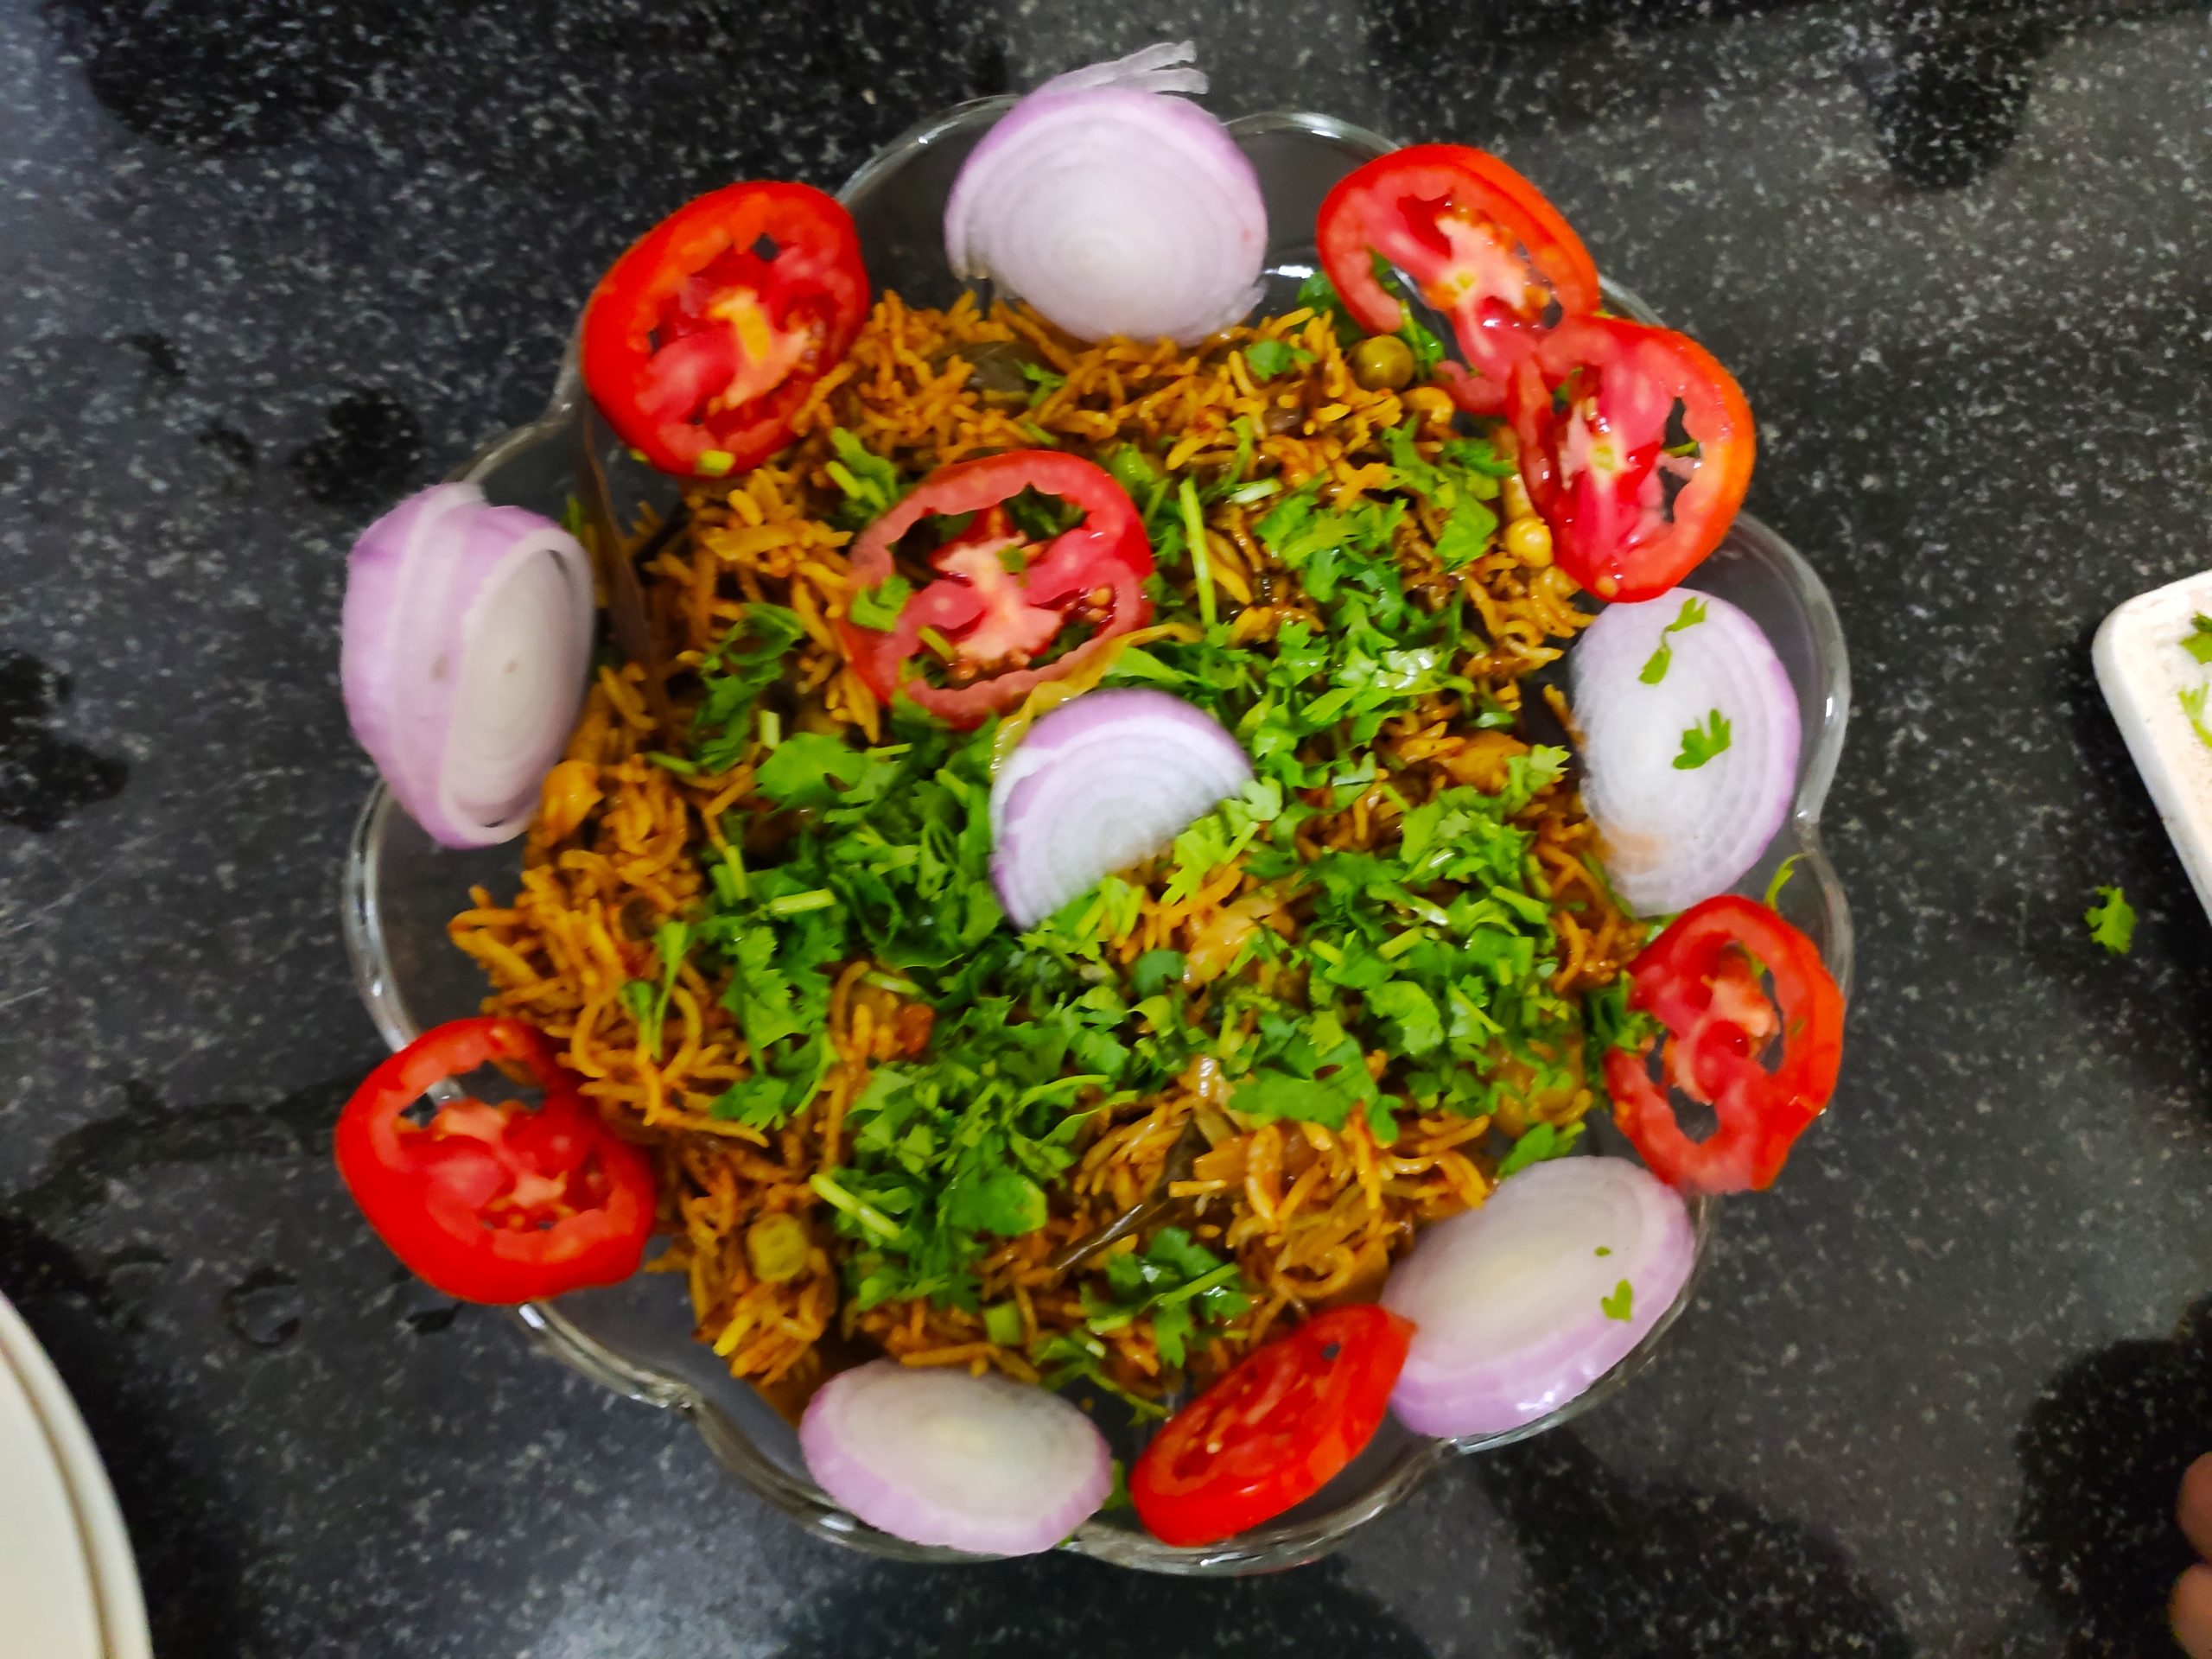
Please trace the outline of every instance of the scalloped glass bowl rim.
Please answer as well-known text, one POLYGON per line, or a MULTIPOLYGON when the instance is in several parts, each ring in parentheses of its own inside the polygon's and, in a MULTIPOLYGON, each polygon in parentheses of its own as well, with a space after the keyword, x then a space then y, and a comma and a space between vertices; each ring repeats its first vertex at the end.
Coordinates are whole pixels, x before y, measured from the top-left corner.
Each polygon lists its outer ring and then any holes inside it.
MULTIPOLYGON (((1543 1417, 1503 1433, 1452 1440, 1416 1440, 1374 1484, 1326 1515, 1255 1529, 1214 1547, 1173 1548, 1130 1528, 1090 1521, 1062 1547, 1122 1566, 1179 1574, 1237 1574, 1294 1566, 1326 1554, 1363 1524, 1402 1501, 1447 1457, 1510 1445, 1567 1422, 1613 1395, 1647 1363, 1693 1297, 1708 1255, 1719 1205, 1712 1199, 1691 1199, 1697 1259, 1681 1291, 1637 1347, 1584 1392, 1543 1417)), ((632 1359, 582 1332, 552 1302, 536 1302, 514 1310, 537 1347, 603 1387, 632 1399, 681 1412, 690 1419, 719 1460, 769 1501, 819 1535, 886 1557, 925 1563, 984 1560, 963 1552, 911 1543, 866 1525, 766 1457, 733 1418, 689 1382, 632 1359)), ((1781 575, 1801 609, 1827 671, 1790 826, 1822 914, 1830 969, 1848 995, 1853 957, 1853 931, 1843 893, 1819 841, 1819 813, 1840 758, 1849 702, 1848 671, 1840 621, 1820 578, 1796 550, 1755 518, 1740 514, 1731 536, 1781 575)), ((417 1035, 394 985, 379 913, 376 880, 386 826, 399 809, 380 782, 372 790, 355 828, 344 872, 343 925, 359 992, 381 1035, 396 1050, 417 1035)), ((538 443, 569 442, 584 396, 572 342, 545 411, 537 421, 493 437, 449 476, 454 482, 480 480, 538 443)), ((915 125, 863 163, 839 193, 849 198, 940 137, 1009 107, 1013 98, 970 100, 915 125)), ((1259 111, 1227 123, 1240 136, 1297 130, 1378 155, 1397 147, 1378 135, 1332 117, 1302 111, 1259 111)), ((1635 294, 1608 281, 1608 302, 1628 315, 1652 316, 1635 294)))

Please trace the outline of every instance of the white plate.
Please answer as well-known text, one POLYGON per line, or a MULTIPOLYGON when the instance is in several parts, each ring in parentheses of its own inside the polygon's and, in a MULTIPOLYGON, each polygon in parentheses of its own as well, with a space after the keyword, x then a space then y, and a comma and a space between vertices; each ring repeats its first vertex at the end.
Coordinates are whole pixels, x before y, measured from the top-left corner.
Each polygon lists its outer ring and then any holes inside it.
POLYGON ((2212 573, 2207 571, 2130 600, 2113 612, 2097 632, 2093 655, 2097 677, 2117 722, 2200 899, 2212 912, 2212 740, 2202 734, 2212 728, 2212 664, 2199 660, 2182 644, 2193 634, 2195 617, 2212 613, 2212 573))
POLYGON ((63 1385, 29 1329, 4 1298, 0 1298, 0 1659, 151 1659, 147 1621, 128 1539, 98 1454, 63 1385))

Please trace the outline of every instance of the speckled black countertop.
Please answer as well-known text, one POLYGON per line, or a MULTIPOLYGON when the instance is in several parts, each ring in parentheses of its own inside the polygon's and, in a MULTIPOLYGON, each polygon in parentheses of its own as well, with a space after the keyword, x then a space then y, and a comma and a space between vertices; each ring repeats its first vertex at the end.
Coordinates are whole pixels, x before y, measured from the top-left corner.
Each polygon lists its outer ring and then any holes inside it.
POLYGON ((167 1658, 332 1656, 1516 1655, 2157 1653, 2173 1476, 2212 1436, 2212 1367, 2188 1312, 2212 1287, 2212 941, 2090 678, 2089 633, 2117 601, 2212 562, 2212 16, 2199 4, 1557 3, 1442 7, 1397 0, 1098 8, 682 0, 436 7, 401 0, 0 0, 0 1277, 73 1386, 119 1489, 167 1658), (1814 558, 1843 613, 1859 693, 1828 833, 1861 928, 1860 975, 1840 1095, 1773 1195, 1731 1206, 1695 1307, 1653 1371, 1572 1432, 1454 1467, 1325 1566, 1242 1584, 1156 1581, 1066 1559, 938 1573, 883 1565, 807 1540, 716 1469, 688 1428, 531 1357, 508 1321, 415 1288, 355 1217, 327 1159, 335 1107, 381 1051, 350 989, 334 902, 339 855, 370 777, 338 703, 335 623, 345 547, 372 510, 537 410, 582 293, 627 237, 692 193, 744 174, 834 181, 922 112, 1150 40, 1190 34, 1228 111, 1291 103, 1497 149, 1543 183, 1606 267, 1735 367, 1763 422, 1752 507, 1814 558), (2116 880, 2144 914, 2133 956, 2107 960, 2079 922, 2094 885, 2116 880))

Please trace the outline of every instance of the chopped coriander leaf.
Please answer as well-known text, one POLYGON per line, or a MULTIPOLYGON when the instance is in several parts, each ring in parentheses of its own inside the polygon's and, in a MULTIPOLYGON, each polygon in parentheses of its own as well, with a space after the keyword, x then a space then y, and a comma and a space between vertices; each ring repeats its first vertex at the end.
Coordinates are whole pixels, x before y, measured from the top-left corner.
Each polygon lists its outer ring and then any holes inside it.
POLYGON ((779 745, 755 772, 754 785, 760 793, 780 806, 798 809, 825 804, 838 790, 863 779, 874 761, 836 734, 801 732, 779 745))
POLYGON ((663 923, 655 931, 654 946, 662 969, 658 984, 640 979, 626 982, 617 996, 638 1026, 641 1049, 658 1060, 665 1019, 683 963, 692 941, 692 928, 683 922, 673 920, 663 923))
POLYGON ((1086 1282, 1082 1291, 1086 1327, 1099 1336, 1149 1319, 1160 1358, 1171 1369, 1183 1366, 1191 1338, 1224 1327, 1249 1311, 1252 1300, 1236 1265, 1193 1241, 1183 1228, 1162 1227, 1142 1250, 1118 1249, 1104 1258, 1105 1294, 1086 1282))
POLYGON ((1253 378, 1261 382, 1271 380, 1292 367, 1313 362, 1313 354, 1302 347, 1277 340, 1264 339, 1252 342, 1243 348, 1245 361, 1253 378))
POLYGON ((915 590, 906 576, 895 572, 873 587, 858 590, 853 595, 849 613, 850 620, 857 626, 889 632, 897 626, 899 616, 915 590))
POLYGON ((924 1058, 880 1065, 846 1114, 851 1162, 835 1175, 842 1190, 896 1224, 888 1235, 858 1213, 842 1211, 835 1224, 862 1246, 848 1263, 848 1287, 862 1309, 887 1300, 926 1295, 956 1306, 976 1306, 974 1265, 993 1238, 1021 1236, 1044 1225, 1047 1212, 1044 1185, 1064 1174, 1074 1160, 1074 1138, 1087 1114, 1074 1100, 1086 1080, 1061 1077, 1069 1050, 1067 1030, 1059 1022, 1009 1022, 1005 1005, 985 999, 960 1010, 924 1058))
POLYGON ((1025 1340, 1024 1326, 1020 1308, 1014 1302, 992 1304, 983 1310, 983 1321, 986 1338, 991 1342, 1001 1346, 1019 1347, 1025 1340))
POLYGON ((2212 618, 2200 613, 2193 615, 2190 631, 2180 642, 2183 649, 2200 664, 2212 664, 2212 618))
POLYGON ((1601 1299, 1601 1309, 1607 1319, 1622 1322, 1630 1322, 1633 1318, 1633 1289, 1630 1280, 1622 1279, 1610 1295, 1601 1299))
POLYGON ((1780 862, 1764 893, 1763 903, 1770 909, 1777 908, 1782 895, 1805 855, 1802 853, 1789 855, 1780 862))
POLYGON ((871 453, 855 435, 840 427, 830 432, 830 442, 836 458, 825 464, 824 471, 847 499, 839 520, 849 529, 863 529, 889 510, 906 493, 910 484, 893 464, 871 453))
POLYGON ((1375 277, 1382 288, 1400 300, 1402 320, 1395 336, 1405 344, 1414 359, 1415 379, 1427 379, 1445 354, 1443 346, 1433 333, 1418 320, 1414 308, 1395 269, 1380 252, 1371 254, 1375 277))
POLYGON ((1580 1138, 1585 1126, 1578 1122, 1562 1131, 1548 1122, 1539 1122, 1529 1128, 1514 1144, 1497 1168, 1497 1179, 1502 1181, 1535 1164, 1569 1154, 1580 1138))
POLYGON ((1677 617, 1662 630, 1659 645, 1639 674, 1640 682, 1648 684, 1658 684, 1662 681, 1671 662, 1672 648, 1668 637, 1706 620, 1707 608, 1702 600, 1695 597, 1685 598, 1677 617))
POLYGON ((719 477, 728 475, 734 467, 735 457, 729 452, 710 448, 701 453, 694 462, 694 470, 698 475, 705 477, 719 477))
POLYGON ((1447 570, 1456 570, 1474 561, 1487 550, 1499 523, 1496 512, 1482 502, 1468 497, 1458 503, 1437 539, 1435 549, 1438 560, 1447 570))
POLYGON ((1205 627, 1211 628, 1217 620, 1217 598, 1211 575, 1207 539, 1195 480, 1186 476, 1180 486, 1179 498, 1187 550, 1190 554, 1200 613, 1205 627))
POLYGON ((1296 296, 1299 306, 1309 308, 1329 320, 1338 336, 1340 345, 1348 349, 1357 346, 1368 334, 1351 316, 1325 272, 1317 269, 1301 283, 1296 296))
POLYGON ((1182 951, 1171 949, 1155 949, 1141 954, 1130 967, 1130 982, 1139 998, 1152 996, 1180 984, 1187 969, 1187 958, 1182 951))
POLYGON ((690 733, 698 768, 709 773, 728 771, 741 758, 751 738, 753 707, 761 692, 782 677, 785 655, 805 634, 797 613, 779 605, 751 603, 720 646, 699 664, 698 674, 706 694, 692 718, 690 733))
POLYGON ((2130 951, 2138 916, 2118 886, 2106 886, 2096 888, 2100 902, 2091 906, 2083 917, 2093 939, 2113 955, 2125 955, 2130 951))
POLYGON ((578 496, 571 493, 565 499, 562 518, 563 526, 569 535, 581 542, 585 540, 588 521, 584 505, 578 496))
POLYGON ((2208 692, 2211 688, 2199 686, 2182 690, 2177 694, 2179 702, 2196 735, 2206 747, 2212 748, 2212 726, 2209 726, 2205 717, 2208 692))
POLYGON ((1020 366, 1021 373, 1031 384, 1030 406, 1033 409, 1052 392, 1065 385, 1065 376, 1041 364, 1025 362, 1020 366))
MULTIPOLYGON (((1491 441, 1480 437, 1453 437, 1445 442, 1440 453, 1440 463, 1455 467, 1470 475, 1489 478, 1494 486, 1497 481, 1517 475, 1517 462, 1499 454, 1491 441)), ((1488 491, 1477 491, 1488 499, 1497 493, 1494 487, 1488 491)))
POLYGON ((1730 747, 1731 741, 1730 723, 1717 709, 1710 711, 1708 723, 1687 728, 1682 734, 1681 752, 1671 763, 1676 770, 1696 770, 1730 747))
POLYGON ((1405 343, 1414 359, 1417 378, 1426 380, 1446 355, 1445 347, 1437 335, 1414 317, 1409 307, 1396 336, 1405 343))

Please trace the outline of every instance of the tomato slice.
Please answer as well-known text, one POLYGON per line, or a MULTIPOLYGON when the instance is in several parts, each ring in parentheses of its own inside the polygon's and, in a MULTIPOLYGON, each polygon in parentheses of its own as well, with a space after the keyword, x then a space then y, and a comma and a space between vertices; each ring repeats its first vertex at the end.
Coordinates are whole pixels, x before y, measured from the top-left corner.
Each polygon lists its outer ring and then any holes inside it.
POLYGON ((791 422, 817 378, 847 353, 866 316, 870 291, 853 221, 836 200, 807 185, 741 181, 694 200, 638 240, 602 277, 586 308, 582 346, 583 376, 594 398, 615 431, 657 467, 673 474, 715 475, 751 468, 791 441, 791 422))
POLYGON ((1740 506, 1751 474, 1756 442, 1751 413, 1738 385, 1705 348, 1679 333, 1618 319, 1586 316, 1563 322, 1516 372, 1512 404, 1521 469, 1533 503, 1552 528, 1555 560, 1579 584, 1608 601, 1655 598, 1677 583, 1721 542, 1740 506), (1676 410, 1695 454, 1669 454, 1669 426, 1676 410), (1669 503, 1667 479, 1681 484, 1669 503))
POLYGON ((1141 585, 1154 569, 1152 550, 1137 509, 1110 475, 1087 460, 1038 448, 957 461, 939 469, 868 529, 854 545, 849 563, 856 589, 874 589, 894 574, 894 548, 925 517, 975 515, 968 527, 931 556, 939 576, 912 594, 890 628, 867 627, 844 618, 839 625, 849 656, 870 690, 887 705, 899 693, 950 725, 965 728, 1020 702, 1034 685, 1076 672, 1120 635, 1142 625, 1151 612, 1141 585), (1082 521, 1037 547, 1014 526, 1005 505, 1026 489, 1059 498, 1082 510, 1082 521), (941 647, 951 652, 943 687, 909 669, 919 653, 941 647), (1090 636, 1041 666, 1029 666, 1071 626, 1090 626, 1090 636))
POLYGON ((1374 1304, 1357 1304, 1322 1313, 1287 1336, 1259 1348, 1166 1423, 1143 1452, 1131 1471, 1128 1489, 1139 1517, 1154 1535, 1173 1546, 1214 1543, 1287 1510, 1321 1489, 1364 1448, 1380 1426, 1415 1329, 1410 1322, 1374 1304))
POLYGON ((1845 1000, 1812 942, 1768 907, 1736 894, 1709 899, 1682 914, 1640 954, 1630 969, 1630 1003, 1657 1018, 1669 1032, 1663 1067, 1667 1080, 1692 1099, 1713 1108, 1719 1127, 1701 1142, 1685 1134, 1668 1098, 1648 1072, 1648 1057, 1616 1050, 1606 1057, 1605 1073, 1618 1124, 1656 1174, 1683 1191, 1713 1193, 1767 1188, 1776 1179, 1797 1136, 1826 1109, 1840 1066, 1845 1000), (1778 1035, 1782 1052, 1772 1071, 1763 1067, 1760 1057, 1778 1035), (1762 969, 1773 982, 1771 1000, 1760 985, 1762 969))
POLYGON ((334 1137, 339 1172, 371 1224, 407 1267, 437 1288, 462 1300, 512 1304, 626 1279, 638 1269, 656 1213, 655 1177, 645 1154, 607 1129, 539 1031, 516 1020, 480 1018, 454 1021, 428 1032, 374 1070, 341 1110, 334 1137), (537 1109, 464 1099, 443 1106, 424 1127, 403 1116, 433 1085, 499 1060, 521 1063, 545 1091, 537 1109))
POLYGON ((1573 228, 1531 182, 1497 157, 1464 145, 1433 144, 1405 148, 1367 163, 1338 182, 1319 209, 1318 237, 1324 270, 1354 318, 1373 334, 1394 333, 1403 321, 1403 306, 1380 279, 1376 259, 1410 276, 1430 306, 1451 318, 1467 365, 1440 365, 1437 378, 1471 413, 1496 414, 1504 410, 1514 371, 1544 335, 1548 321, 1593 313, 1601 301, 1597 270, 1573 228))

